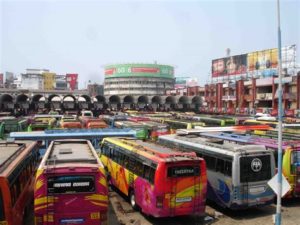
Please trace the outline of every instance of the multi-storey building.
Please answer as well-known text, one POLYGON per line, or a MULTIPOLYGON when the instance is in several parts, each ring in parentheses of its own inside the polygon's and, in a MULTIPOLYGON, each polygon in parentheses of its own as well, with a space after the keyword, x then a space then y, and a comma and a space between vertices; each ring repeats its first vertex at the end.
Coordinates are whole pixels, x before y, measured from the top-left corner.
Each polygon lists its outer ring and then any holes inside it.
MULTIPOLYGON (((276 116, 278 113, 278 77, 268 77, 266 78, 253 78, 249 80, 241 80, 224 83, 209 84, 205 85, 205 101, 208 105, 200 110, 204 112, 215 113, 238 114, 247 114, 260 112, 267 113, 276 116)), ((282 95, 283 103, 283 107, 285 114, 291 116, 296 114, 300 108, 300 72, 298 72, 296 76, 287 76, 282 79, 283 83, 283 91, 282 95)))
POLYGON ((104 95, 107 96, 118 95, 123 96, 130 95, 134 96, 143 95, 165 95, 167 90, 170 90, 174 88, 174 69, 172 66, 155 64, 118 64, 105 67, 105 72, 104 95))

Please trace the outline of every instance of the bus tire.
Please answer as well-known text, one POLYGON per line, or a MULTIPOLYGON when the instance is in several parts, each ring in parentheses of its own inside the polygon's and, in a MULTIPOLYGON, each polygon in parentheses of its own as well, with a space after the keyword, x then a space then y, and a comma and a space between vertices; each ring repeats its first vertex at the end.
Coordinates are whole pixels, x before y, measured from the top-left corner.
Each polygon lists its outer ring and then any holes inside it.
POLYGON ((134 210, 138 210, 138 205, 136 203, 135 195, 134 190, 130 190, 129 195, 129 200, 130 204, 134 210))

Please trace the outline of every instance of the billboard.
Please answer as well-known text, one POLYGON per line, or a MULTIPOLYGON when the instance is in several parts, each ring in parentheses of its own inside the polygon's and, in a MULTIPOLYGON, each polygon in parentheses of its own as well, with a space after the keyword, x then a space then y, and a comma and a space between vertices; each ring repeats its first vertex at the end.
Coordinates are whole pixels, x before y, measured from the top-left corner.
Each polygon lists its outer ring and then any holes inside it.
POLYGON ((234 75, 239 74, 246 73, 247 69, 247 54, 243 54, 243 55, 232 56, 230 57, 218 59, 212 61, 212 76, 215 77, 229 75, 234 75))
POLYGON ((78 74, 66 74, 66 79, 68 88, 71 90, 77 90, 78 88, 78 74))
POLYGON ((112 65, 105 67, 105 78, 127 77, 156 77, 169 78, 173 78, 174 76, 174 69, 172 66, 155 64, 115 64, 117 65, 112 65))
MULTIPOLYGON (((245 54, 216 59, 212 60, 212 76, 213 80, 217 81, 221 81, 223 78, 228 79, 234 79, 261 76, 265 77, 269 76, 273 76, 277 74, 278 60, 278 49, 276 48, 253 52, 245 54)), ((289 70, 295 68, 296 49, 296 45, 290 45, 292 46, 283 47, 281 51, 282 55, 282 68, 287 70, 290 75, 291 71, 289 70)))
POLYGON ((176 77, 175 80, 175 89, 179 89, 183 88, 190 87, 198 86, 198 80, 197 78, 187 77, 176 77))

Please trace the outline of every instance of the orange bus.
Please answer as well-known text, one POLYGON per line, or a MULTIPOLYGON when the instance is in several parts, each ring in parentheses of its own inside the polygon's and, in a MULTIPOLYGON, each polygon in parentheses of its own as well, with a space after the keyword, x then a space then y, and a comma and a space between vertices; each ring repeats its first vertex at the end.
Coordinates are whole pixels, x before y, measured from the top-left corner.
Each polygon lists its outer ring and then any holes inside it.
POLYGON ((33 192, 34 176, 39 159, 39 146, 37 142, 22 141, 18 142, 1 142, 0 145, 0 225, 22 225, 31 200, 33 199, 33 192))

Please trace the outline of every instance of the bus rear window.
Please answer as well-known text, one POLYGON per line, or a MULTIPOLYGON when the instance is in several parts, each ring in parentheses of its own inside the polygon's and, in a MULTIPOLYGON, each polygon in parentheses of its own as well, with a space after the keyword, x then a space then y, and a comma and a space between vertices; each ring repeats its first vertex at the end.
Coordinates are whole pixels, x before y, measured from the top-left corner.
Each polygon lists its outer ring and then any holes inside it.
POLYGON ((4 221, 5 219, 5 215, 4 208, 3 199, 2 192, 0 189, 0 221, 4 221))
POLYGON ((59 194, 78 193, 88 193, 93 192, 95 191, 95 187, 94 176, 57 176, 53 177, 49 177, 48 180, 48 193, 55 194, 59 194))
POLYGON ((184 177, 195 176, 199 176, 200 172, 200 170, 199 166, 173 166, 175 167, 170 167, 168 168, 168 172, 167 176, 170 177, 184 177))
POLYGON ((263 156, 241 157, 240 160, 240 181, 241 183, 262 181, 271 179, 271 159, 270 155, 261 155, 263 156))

